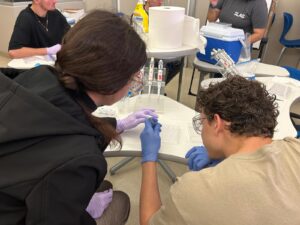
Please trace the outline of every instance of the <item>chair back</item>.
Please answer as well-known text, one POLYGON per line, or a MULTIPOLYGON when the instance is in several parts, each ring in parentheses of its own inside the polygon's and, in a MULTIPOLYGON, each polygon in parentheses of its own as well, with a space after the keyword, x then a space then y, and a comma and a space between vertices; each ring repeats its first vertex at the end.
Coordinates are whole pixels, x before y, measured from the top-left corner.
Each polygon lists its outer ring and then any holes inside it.
POLYGON ((291 78, 298 80, 300 80, 300 70, 297 69, 293 67, 287 66, 283 66, 283 68, 287 69, 289 73, 291 78))
POLYGON ((287 41, 285 37, 286 35, 289 31, 293 23, 293 17, 290 13, 284 12, 284 24, 282 33, 280 39, 280 43, 283 45, 285 45, 286 40, 287 41))

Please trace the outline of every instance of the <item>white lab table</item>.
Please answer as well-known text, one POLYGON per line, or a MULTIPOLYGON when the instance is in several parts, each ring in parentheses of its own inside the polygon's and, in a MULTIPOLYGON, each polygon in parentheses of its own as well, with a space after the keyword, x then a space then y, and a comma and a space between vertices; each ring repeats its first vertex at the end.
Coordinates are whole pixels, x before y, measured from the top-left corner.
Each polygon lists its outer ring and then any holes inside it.
POLYGON ((13 59, 8 63, 8 67, 18 69, 30 69, 40 65, 45 65, 54 66, 55 61, 56 57, 55 55, 52 56, 46 55, 42 56, 35 56, 23 58, 13 59))
MULTIPOLYGON (((257 62, 253 72, 254 72, 256 77, 272 77, 276 76, 281 77, 289 77, 289 72, 284 68, 279 66, 268 64, 257 62)), ((208 73, 220 73, 221 70, 222 72, 222 67, 202 61, 198 60, 196 56, 193 63, 194 65, 194 69, 193 73, 195 72, 195 68, 197 68, 200 72, 200 76, 197 91, 197 95, 200 87, 205 75, 208 73)), ((196 103, 195 108, 198 107, 196 103)), ((243 63, 244 66, 247 63, 243 63)))
POLYGON ((164 60, 171 61, 171 59, 181 58, 181 66, 179 74, 178 88, 177 95, 177 101, 181 100, 180 99, 182 81, 184 62, 184 58, 187 56, 191 55, 195 55, 198 49, 194 46, 184 45, 178 48, 169 49, 157 48, 152 48, 149 45, 148 35, 143 35, 142 38, 145 42, 147 47, 147 54, 148 58, 154 57, 155 58, 164 60))
MULTIPOLYGON (((188 107, 168 97, 160 95, 159 97, 154 94, 149 95, 145 94, 144 95, 136 96, 128 99, 124 102, 119 102, 112 106, 118 111, 117 116, 119 118, 123 118, 134 111, 143 108, 151 108, 155 109, 159 117, 159 121, 162 125, 161 132, 161 148, 159 154, 159 158, 178 162, 182 163, 186 163, 185 155, 188 150, 194 146, 198 146, 202 144, 201 136, 194 131, 192 123, 192 119, 196 114, 196 112, 188 107)), ((139 126, 131 130, 123 132, 121 136, 123 141, 122 150, 119 151, 108 148, 105 152, 106 156, 141 156, 141 146, 139 137, 145 125, 141 124, 139 126)), ((97 110, 94 114, 97 115, 97 110)))

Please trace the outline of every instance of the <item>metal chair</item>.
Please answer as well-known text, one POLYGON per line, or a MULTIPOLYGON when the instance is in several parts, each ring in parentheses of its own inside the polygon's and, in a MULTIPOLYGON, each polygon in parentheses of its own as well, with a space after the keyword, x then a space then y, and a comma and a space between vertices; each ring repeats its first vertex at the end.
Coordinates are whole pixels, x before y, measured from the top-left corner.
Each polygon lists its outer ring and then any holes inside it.
POLYGON ((298 80, 300 80, 300 70, 297 69, 293 67, 287 66, 283 66, 284 68, 288 70, 289 73, 291 78, 298 80))
MULTIPOLYGON (((300 49, 300 39, 292 40, 287 40, 286 37, 287 34, 291 28, 293 24, 293 17, 290 13, 284 12, 284 24, 282 33, 279 41, 283 46, 283 47, 277 61, 276 65, 278 65, 279 64, 283 54, 287 48, 289 48, 300 49)), ((300 60, 299 60, 297 65, 299 64, 300 60)))

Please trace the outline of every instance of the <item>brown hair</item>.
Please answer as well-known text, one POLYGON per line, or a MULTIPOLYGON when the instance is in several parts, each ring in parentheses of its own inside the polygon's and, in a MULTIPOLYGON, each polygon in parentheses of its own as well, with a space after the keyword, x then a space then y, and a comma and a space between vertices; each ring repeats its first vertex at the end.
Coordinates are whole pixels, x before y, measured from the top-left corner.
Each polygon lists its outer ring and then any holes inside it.
MULTIPOLYGON (((60 80, 66 88, 80 92, 90 90, 105 95, 110 95, 115 93, 125 86, 136 72, 144 65, 147 59, 145 44, 139 36, 125 20, 110 12, 99 10, 95 10, 87 15, 76 24, 64 37, 62 47, 58 53, 55 65, 60 80)), ((104 135, 107 142, 118 138, 116 131, 108 124, 103 120, 93 117, 91 113, 83 103, 79 102, 82 106, 93 125, 104 135)))
POLYGON ((252 136, 273 137, 275 126, 276 128, 277 123, 276 119, 279 114, 277 107, 277 103, 275 103, 276 97, 275 95, 270 95, 267 91, 265 85, 257 81, 251 81, 239 76, 232 76, 222 82, 210 85, 208 89, 201 89, 197 101, 199 105, 199 111, 204 113, 210 122, 213 118, 215 114, 217 114, 226 121, 230 122, 228 129, 232 133, 244 136, 252 136))

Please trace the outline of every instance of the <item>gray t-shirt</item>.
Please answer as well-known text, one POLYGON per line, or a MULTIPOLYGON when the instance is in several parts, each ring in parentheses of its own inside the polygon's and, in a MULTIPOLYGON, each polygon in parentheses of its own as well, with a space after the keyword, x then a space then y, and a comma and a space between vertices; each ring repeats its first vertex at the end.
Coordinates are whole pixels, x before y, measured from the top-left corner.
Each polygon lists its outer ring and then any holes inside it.
POLYGON ((267 23, 268 13, 267 4, 265 0, 218 0, 218 4, 214 7, 221 10, 219 18, 221 22, 228 23, 232 24, 232 27, 237 28, 243 29, 246 33, 253 33, 253 29, 265 28, 267 23))

